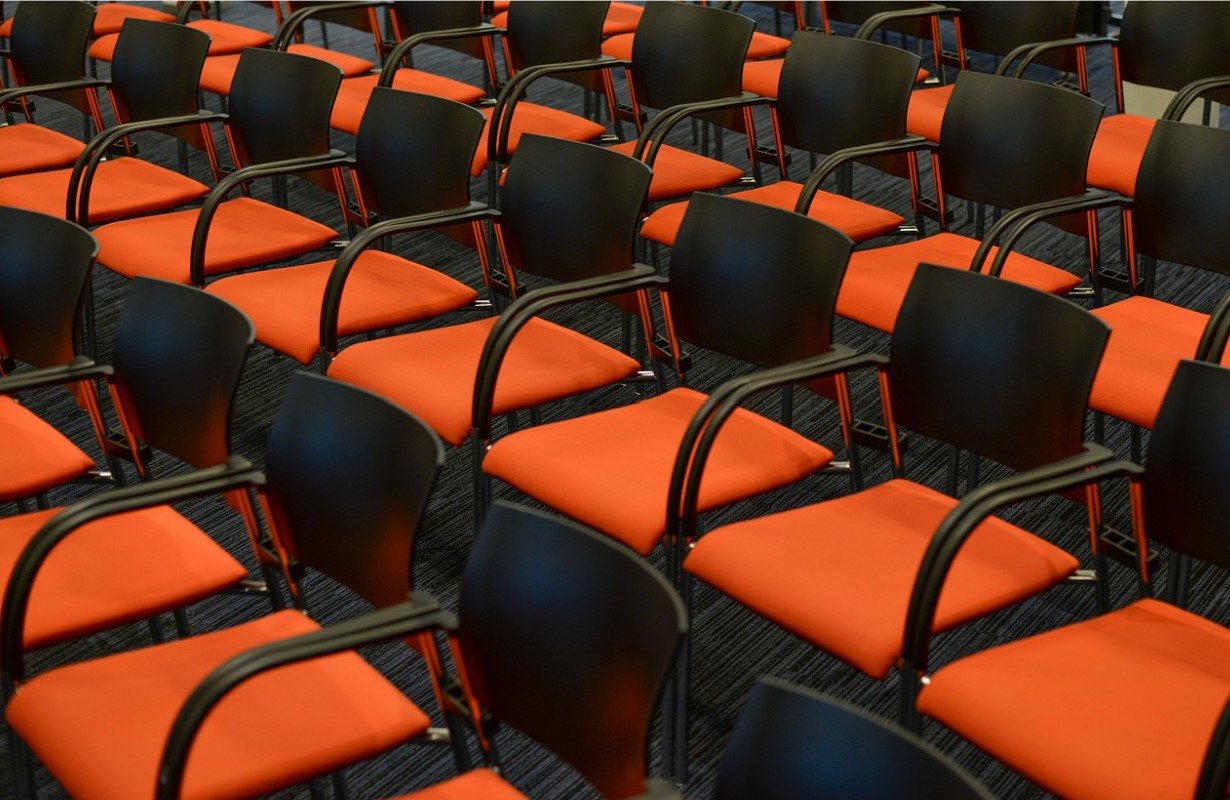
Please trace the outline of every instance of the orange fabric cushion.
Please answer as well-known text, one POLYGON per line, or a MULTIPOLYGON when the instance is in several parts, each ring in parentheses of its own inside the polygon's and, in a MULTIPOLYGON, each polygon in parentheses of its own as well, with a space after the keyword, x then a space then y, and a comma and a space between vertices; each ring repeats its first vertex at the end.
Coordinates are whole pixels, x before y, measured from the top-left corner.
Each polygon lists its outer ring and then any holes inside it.
MULTIPOLYGON (((205 273, 209 275, 286 258, 322 247, 338 236, 334 230, 294 213, 254 199, 239 197, 221 203, 211 225, 205 252, 205 273)), ((97 262, 126 277, 149 276, 182 283, 189 283, 191 241, 199 209, 186 210, 114 223, 94 230, 100 249, 97 262)))
MULTIPOLYGON (((976 240, 950 233, 940 233, 923 239, 853 253, 838 295, 837 312, 841 315, 888 333, 893 331, 898 313, 918 264, 929 263, 967 270, 979 244, 976 240)), ((1065 294, 1081 282, 1078 276, 1018 253, 1011 253, 1005 264, 1000 277, 1050 293, 1065 294)), ((998 249, 994 247, 983 266, 988 268, 998 249)))
MULTIPOLYGON (((721 527, 701 537, 684 563, 688 571, 777 624, 878 679, 884 678, 900 659, 909 600, 923 555, 937 527, 958 502, 953 498, 906 480, 896 479, 858 493, 818 504, 721 527)), ((992 517, 977 528, 962 550, 942 591, 934 630, 944 630, 1026 598, 1062 580, 1079 565, 1071 555, 1024 530, 992 517)))
MULTIPOLYGON (((816 194, 807 215, 841 231, 857 242, 876 237, 894 230, 905 220, 893 212, 840 195, 821 191, 816 194)), ((685 201, 662 206, 652 212, 639 232, 644 238, 672 247, 689 204, 685 201)), ((801 184, 788 181, 782 181, 727 195, 727 196, 793 211, 802 188, 801 184)))
POLYGON ((1146 146, 1155 126, 1155 120, 1128 114, 1118 114, 1102 118, 1090 152, 1087 171, 1087 182, 1090 186, 1111 190, 1127 196, 1133 196, 1137 177, 1146 146))
POLYGON ((115 47, 118 40, 118 32, 97 37, 90 45, 87 51, 88 57, 95 60, 108 62, 112 61, 115 47))
POLYGON ((604 22, 602 33, 604 37, 620 35, 631 33, 637 28, 644 10, 642 6, 617 1, 610 3, 604 22))
MULTIPOLYGON (((415 413, 449 443, 459 446, 471 433, 474 384, 481 352, 496 318, 487 319, 360 343, 343 349, 327 370, 331 377, 368 388, 415 413)), ((598 388, 634 374, 640 366, 634 359, 580 334, 541 319, 534 319, 519 332, 503 363, 493 399, 496 416, 598 388)))
POLYGON ((774 57, 783 55, 789 47, 790 40, 786 38, 763 33, 754 30, 746 56, 747 61, 774 57))
MULTIPOLYGON (((403 68, 394 73, 393 88, 441 97, 470 105, 484 98, 485 92, 480 88, 445 77, 418 70, 403 68)), ((379 74, 371 74, 343 79, 333 107, 330 126, 337 130, 357 134, 363 114, 371 95, 379 80, 379 74)))
MULTIPOLYGON (((720 188, 743 178, 743 171, 735 166, 668 145, 663 145, 656 155, 648 196, 650 202, 672 198, 698 191, 720 188)), ((614 145, 610 148, 631 156, 637 142, 631 141, 614 145)))
POLYGON ((212 19, 198 19, 187 23, 187 26, 204 32, 210 36, 208 55, 212 56, 239 52, 246 48, 263 48, 273 41, 273 34, 243 26, 212 19))
POLYGON ((0 395, 0 442, 5 443, 0 449, 0 501, 8 501, 33 495, 83 475, 95 467, 94 461, 53 427, 10 397, 0 395))
POLYGON ((936 718, 1002 761, 1061 797, 1149 799, 1193 797, 1204 754, 1230 688, 1230 631, 1214 623, 1151 598, 1089 620, 978 653, 940 669, 923 688, 917 704, 922 712, 936 718), (1074 709, 1097 709, 1073 724, 1074 709))
POLYGON ((758 61, 749 61, 744 64, 742 86, 743 90, 767 97, 777 97, 778 84, 784 63, 784 59, 771 59, 758 61))
MULTIPOLYGON (((214 594, 248 577, 246 569, 191 522, 169 507, 163 506, 99 519, 75 531, 54 550, 40 570, 32 590, 25 631, 26 648, 33 649, 182 606, 214 594)), ((23 549, 39 530, 61 508, 0 519, 0 592, 5 587, 23 549)))
POLYGON ((289 52, 314 58, 332 64, 340 69, 344 78, 360 76, 368 73, 375 68, 375 64, 369 60, 334 50, 308 44, 293 43, 288 48, 289 52))
POLYGON ((1091 311, 1110 326, 1111 333, 1094 381, 1089 403, 1090 407, 1147 428, 1152 428, 1171 380, 1181 360, 1194 358, 1208 315, 1143 296, 1135 296, 1091 311))
POLYGON ((396 800, 528 800, 525 796, 494 772, 488 769, 475 769, 422 790, 394 798, 396 800))
POLYGON ((909 133, 921 135, 934 142, 939 142, 944 113, 955 84, 924 89, 917 89, 911 93, 907 114, 906 128, 909 133))
MULTIPOLYGON (((7 719, 72 796, 84 800, 118 800, 152 796, 157 768, 172 721, 189 694, 206 675, 230 657, 258 645, 319 630, 318 626, 298 612, 287 610, 225 630, 51 670, 26 683, 7 706, 7 719)), ((202 800, 255 795, 323 773, 381 751, 425 731, 430 720, 357 654, 349 652, 265 673, 241 685, 213 709, 187 761, 184 797, 202 800)))
MULTIPOLYGON (((435 270, 381 251, 369 250, 362 253, 348 276, 339 315, 339 332, 342 336, 382 329, 432 317, 464 306, 476 300, 477 291, 435 270)), ((321 308, 326 286, 335 262, 327 261, 227 277, 212 283, 207 290, 229 301, 245 312, 255 325, 257 340, 306 364, 310 363, 319 351, 321 308)))
MULTIPOLYGON (((602 137, 607 131, 602 125, 577 115, 529 102, 519 102, 514 110, 508 141, 508 152, 513 154, 521 136, 526 133, 533 133, 575 141, 586 142, 602 137)), ((480 110, 487 119, 480 137, 471 169, 473 175, 480 175, 487 164, 487 148, 491 117, 494 107, 485 107, 480 110)))
POLYGON ((117 34, 121 28, 124 21, 129 18, 133 18, 166 22, 174 22, 174 15, 152 8, 123 3, 105 2, 97 5, 92 31, 96 38, 111 34, 117 34))
POLYGON ((630 61, 632 56, 634 33, 624 33, 611 36, 603 41, 601 45, 601 52, 606 55, 619 59, 630 61))
POLYGON ((10 17, 0 22, 0 38, 7 38, 11 35, 12 23, 12 17, 10 17))
MULTIPOLYGON (((89 207, 91 224, 170 209, 203 197, 209 191, 206 186, 173 170, 163 168, 138 158, 124 157, 101 162, 91 185, 89 207)), ((11 176, 0 180, 0 205, 8 205, 64 218, 71 168, 11 176)))
MULTIPOLYGON (((682 387, 624 407, 530 428, 496 440, 483 462, 483 470, 562 513, 610 535, 643 554, 648 554, 665 532, 667 495, 675 456, 687 426, 706 398, 704 394, 682 387)), ((746 410, 738 410, 721 429, 702 478, 697 508, 702 512, 790 484, 826 466, 834 455, 827 449, 785 427, 746 410)))
POLYGON ((0 177, 36 171, 70 167, 84 148, 83 143, 73 138, 36 124, 20 123, 0 128, 0 177))

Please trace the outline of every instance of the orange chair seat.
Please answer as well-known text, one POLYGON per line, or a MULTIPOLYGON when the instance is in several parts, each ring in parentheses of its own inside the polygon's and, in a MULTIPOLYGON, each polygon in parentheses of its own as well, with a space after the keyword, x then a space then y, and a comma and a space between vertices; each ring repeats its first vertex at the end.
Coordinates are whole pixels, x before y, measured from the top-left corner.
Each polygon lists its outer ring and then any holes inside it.
POLYGON ((1135 183, 1148 141, 1155 126, 1155 120, 1130 114, 1118 114, 1104 117, 1101 121, 1090 152, 1086 179, 1089 186, 1115 191, 1129 197, 1134 195, 1135 183))
MULTIPOLYGON (((117 800, 151 796, 156 784, 158 764, 174 717, 198 682, 230 657, 258 645, 316 631, 318 626, 298 612, 287 610, 224 630, 50 670, 27 682, 7 705, 7 721, 55 774, 70 796, 84 800, 117 800)), ((429 718, 358 655, 349 652, 265 673, 241 685, 213 710, 197 739, 187 763, 183 797, 203 800, 256 795, 303 780, 382 751, 426 730, 429 718)))
POLYGON ((749 61, 776 57, 784 55, 789 47, 790 39, 760 32, 754 30, 745 58, 749 61))
POLYGON ((8 38, 11 36, 12 22, 13 18, 10 17, 0 22, 0 38, 8 38))
POLYGON ((776 98, 780 76, 784 63, 784 59, 768 59, 746 62, 743 67, 742 87, 744 91, 751 92, 760 96, 776 98))
MULTIPOLYGON (((950 233, 941 233, 922 239, 853 253, 840 289, 836 307, 838 314, 887 333, 893 332, 898 313, 918 264, 927 263, 967 270, 979 244, 976 240, 950 233)), ((1080 277, 1018 253, 1012 253, 1005 263, 1000 277, 1050 293, 1065 294, 1080 283, 1080 277)), ((983 268, 988 268, 998 249, 993 248, 983 268)))
POLYGON ((71 166, 84 148, 82 141, 36 124, 20 123, 0 128, 0 177, 71 166))
MULTIPOLYGON (((123 157, 100 163, 91 186, 89 200, 90 224, 146 214, 176 207, 203 197, 209 191, 207 186, 177 172, 137 158, 123 157)), ((0 205, 7 205, 64 218, 71 169, 59 169, 0 178, 0 205)))
POLYGON ((475 769, 424 789, 391 799, 394 800, 527 800, 526 796, 514 788, 505 780, 489 769, 475 769))
MULTIPOLYGON (((322 247, 338 236, 333 229, 294 213, 254 199, 240 197, 222 202, 211 225, 205 250, 205 274, 210 275, 290 257, 322 247)), ((98 263, 126 277, 148 276, 181 283, 190 283, 191 242, 199 208, 112 223, 96 229, 94 233, 99 242, 98 263)))
MULTIPOLYGON (((355 344, 343 350, 329 367, 328 376, 372 390, 416 414, 450 444, 461 445, 471 433, 473 392, 480 356, 495 318, 486 319, 355 344)), ((496 416, 605 386, 634 374, 640 366, 635 360, 610 347, 537 317, 518 332, 501 368, 493 403, 496 416)))
MULTIPOLYGON (((214 56, 237 53, 248 47, 263 48, 272 42, 273 36, 265 32, 211 19, 206 19, 190 21, 186 26, 203 31, 211 37, 208 52, 208 56, 214 56)), ((118 38, 118 32, 97 37, 88 49, 88 56, 96 60, 109 62, 113 60, 114 51, 118 38)))
POLYGON ((1146 428, 1152 428, 1171 380, 1181 360, 1194 358, 1208 315, 1143 296, 1134 296, 1091 311, 1107 323, 1112 330, 1095 378, 1089 402, 1091 408, 1146 428))
POLYGON ((911 93, 907 114, 906 128, 909 133, 920 135, 931 141, 939 142, 944 113, 955 84, 923 89, 917 89, 911 93))
MULTIPOLYGON (((480 88, 453 79, 414 69, 402 68, 394 73, 392 88, 440 97, 465 104, 475 103, 485 97, 485 92, 480 88)), ((353 134, 357 133, 371 95, 379 80, 378 73, 345 78, 342 82, 332 110, 330 126, 334 129, 353 134)))
MULTIPOLYGON (((856 494, 718 528, 700 538, 684 563, 686 570, 799 637, 822 648, 878 680, 884 678, 901 657, 904 626, 913 585, 925 551, 936 529, 957 503, 955 499, 907 480, 895 479, 856 494)), ((1062 580, 1079 565, 1068 553, 1013 525, 991 517, 978 528, 962 550, 941 594, 934 630, 945 630, 1030 596, 1062 580)))
MULTIPOLYGON (((169 507, 162 506, 101 519, 79 528, 56 548, 40 570, 31 594, 24 637, 26 649, 34 649, 190 604, 228 588, 247 577, 247 570, 191 522, 169 507)), ((61 509, 54 509, 0 519, 0 587, 6 586, 21 553, 42 526, 61 509)))
POLYGON ((605 55, 615 58, 630 61, 632 56, 634 33, 629 32, 611 36, 603 41, 601 45, 601 52, 605 55))
POLYGON ((155 21, 168 22, 174 22, 175 16, 155 8, 124 3, 114 2, 98 3, 91 34, 96 38, 118 33, 126 19, 132 18, 155 21))
MULTIPOLYGON (((720 188, 743 178, 743 171, 735 166, 668 145, 663 145, 656 155, 648 196, 650 203, 676 197, 694 192, 720 188)), ((611 149, 632 156, 636 142, 625 142, 613 145, 611 149)))
POLYGON ((1230 631, 1212 622, 1156 600, 1146 599, 1099 617, 987 650, 940 669, 922 690, 917 705, 922 712, 937 719, 1037 783, 1064 798, 1156 799, 1194 797, 1200 767, 1220 712, 1230 691, 1230 631), (1073 710, 1091 709, 1074 725, 1073 710))
MULTIPOLYGON (((629 3, 619 2, 611 2, 603 22, 602 37, 608 37, 620 35, 631 35, 635 30, 644 11, 643 7, 629 3)), ((506 7, 491 18, 490 24, 498 28, 507 28, 508 11, 506 7)))
MULTIPOLYGON (((223 55, 211 56, 206 59, 203 67, 199 84, 202 90, 228 97, 241 53, 228 53, 223 55)), ((341 70, 344 77, 363 76, 374 68, 373 62, 354 56, 320 47, 304 44, 292 44, 289 48, 289 52, 314 58, 333 64, 341 70)))
MULTIPOLYGON (((564 514, 612 536, 641 553, 648 554, 665 532, 667 497, 675 456, 686 428, 706 398, 699 392, 681 387, 634 404, 523 430, 497 440, 484 458, 483 470, 564 514)), ((795 482, 827 465, 834 455, 827 449, 775 422, 745 410, 736 411, 719 432, 701 482, 697 508, 703 512, 795 482)))
MULTIPOLYGON (((893 212, 840 195, 821 191, 816 193, 807 215, 838 229, 858 243, 893 231, 905 220, 893 212)), ((641 237, 672 247, 688 205, 685 201, 662 206, 650 214, 640 231, 641 237)), ((781 181, 728 195, 733 198, 763 204, 793 212, 802 188, 801 184, 788 181, 781 181)))
POLYGON ((0 501, 9 501, 30 496, 82 476, 95 467, 94 461, 52 426, 10 397, 0 395, 0 442, 4 443, 0 450, 0 501))
MULTIPOLYGON (((435 270, 384 252, 369 250, 362 253, 347 278, 339 315, 339 334, 344 336, 392 327, 432 317, 472 303, 478 295, 473 289, 435 270)), ((256 340, 307 365, 320 350, 321 305, 334 260, 221 278, 209 286, 208 291, 227 300, 245 312, 256 326, 256 340)))
MULTIPOLYGON (((583 142, 594 140, 603 136, 607 131, 602 125, 575 114, 528 102, 519 102, 514 109, 508 140, 508 153, 513 154, 522 135, 530 133, 583 142)), ((493 107, 485 107, 480 110, 487 119, 480 137, 471 169, 473 175, 480 175, 487 164, 487 144, 493 107)))

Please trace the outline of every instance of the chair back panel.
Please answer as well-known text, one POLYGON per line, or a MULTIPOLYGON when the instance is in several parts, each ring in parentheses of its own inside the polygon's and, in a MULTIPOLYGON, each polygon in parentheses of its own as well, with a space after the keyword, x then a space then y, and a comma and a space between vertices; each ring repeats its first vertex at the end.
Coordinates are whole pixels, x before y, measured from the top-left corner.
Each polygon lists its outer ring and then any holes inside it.
POLYGON ((736 96, 742 91, 742 67, 755 25, 751 19, 731 11, 687 4, 647 3, 633 41, 631 77, 638 104, 661 110, 679 104, 736 96))
POLYGON ((98 245, 93 236, 75 223, 46 215, 0 205, 0 352, 36 368, 68 363, 76 354, 86 288, 98 245))
POLYGON ((112 360, 118 392, 137 438, 198 468, 224 463, 231 453, 231 427, 234 401, 241 373, 255 334, 251 321, 229 302, 190 287, 148 278, 139 278, 131 282, 115 332, 112 360))
POLYGON ((272 427, 266 449, 267 497, 274 526, 285 547, 305 564, 348 586, 378 609, 407 600, 412 586, 413 542, 444 454, 439 438, 417 418, 373 393, 317 375, 298 373, 293 376, 272 427))
MULTIPOLYGON (((392 5, 392 13, 399 31, 403 38, 422 33, 478 26, 483 21, 482 0, 396 0, 392 5)), ((440 41, 438 46, 454 50, 475 58, 484 58, 485 54, 480 38, 474 38, 440 41)))
POLYGON ((919 267, 902 307, 891 344, 890 389, 894 417, 896 422, 922 434, 974 452, 1017 470, 1029 469, 1079 452, 1083 441, 1085 412, 1091 384, 1109 335, 1108 326, 1070 301, 1009 281, 972 272, 923 264, 919 267))
POLYGON ((229 122, 243 164, 257 164, 322 154, 329 151, 329 122, 332 106, 341 81, 341 71, 335 66, 314 58, 278 51, 250 48, 243 51, 236 70, 228 102, 229 122))
POLYGON ((434 96, 377 87, 370 98, 357 135, 356 146, 356 177, 367 208, 389 217, 399 217, 462 206, 469 202, 469 168, 485 122, 482 114, 472 107, 434 96))
POLYGON ((719 770, 713 800, 744 800, 748 798, 773 798, 777 800, 808 800, 819 797, 866 798, 896 798, 900 800, 990 800, 992 795, 948 759, 911 733, 861 709, 769 677, 756 684, 740 714, 719 770))
POLYGON ((593 145, 528 134, 522 138, 508 168, 500 195, 500 229, 510 267, 564 282, 629 270, 633 262, 636 230, 648 189, 651 169, 636 159, 593 145))
MULTIPOLYGON (((967 50, 999 56, 1005 55, 1020 45, 1073 38, 1076 34, 1077 14, 1079 3, 1074 0, 1061 0, 1040 3, 1029 0, 998 0, 992 3, 972 2, 961 3, 957 22, 960 26, 963 47, 967 50)), ((1043 56, 1039 61, 1061 70, 1074 71, 1078 68, 1075 55, 1071 50, 1043 56)))
POLYGON ((468 676, 478 700, 498 719, 533 737, 567 761, 595 786, 604 798, 625 798, 645 791, 646 744, 655 701, 686 623, 682 602, 663 577, 639 558, 612 541, 573 522, 498 501, 487 515, 461 580, 459 638, 468 676))
MULTIPOLYGON (((85 75, 85 55, 91 36, 95 10, 90 3, 73 0, 53 3, 37 2, 18 4, 13 11, 13 25, 9 42, 10 59, 17 85, 38 85, 80 79, 85 75)), ((79 94, 56 96, 68 103, 71 96, 79 103, 81 99, 79 94)))
MULTIPOLYGON (((520 0, 510 5, 506 24, 508 53, 514 72, 531 66, 596 58, 600 56, 603 27, 609 4, 606 0, 520 0)), ((558 75, 558 79, 581 86, 591 91, 604 92, 601 73, 593 71, 558 75)))
POLYGON ((200 108, 198 83, 211 38, 201 31, 178 24, 129 18, 124 21, 116 43, 111 65, 111 78, 118 115, 123 122, 141 121, 196 113, 200 108))
POLYGON ((1145 464, 1144 499, 1145 532, 1150 539, 1223 568, 1230 568, 1230 538, 1226 534, 1226 519, 1230 518, 1230 494, 1225 489, 1225 476, 1230 473, 1230 414, 1226 413, 1230 399, 1230 370, 1203 362, 1183 361, 1175 373, 1150 438, 1145 464))
POLYGON ((1087 160, 1102 115, 1103 105, 1070 90, 1026 80, 962 71, 944 115, 941 132, 940 166, 945 194, 1008 209, 1052 199, 1080 195, 1085 192, 1087 160))
POLYGON ((1226 209, 1230 207, 1230 130, 1162 120, 1157 122, 1145 153, 1138 175, 1132 209, 1133 241, 1139 254, 1230 275, 1230 227, 1226 223, 1226 209))
POLYGON ((677 334, 688 342, 763 367, 777 366, 831 350, 833 309, 852 246, 847 236, 803 215, 713 194, 700 193, 693 195, 672 252, 670 279, 670 310, 677 334))
MULTIPOLYGON (((1226 3, 1178 0, 1173 2, 1125 4, 1119 35, 1119 61, 1122 79, 1134 83, 1176 91, 1194 80, 1230 74, 1230 7, 1226 3)), ((1230 91, 1223 90, 1212 95, 1219 103, 1230 102, 1230 91)))

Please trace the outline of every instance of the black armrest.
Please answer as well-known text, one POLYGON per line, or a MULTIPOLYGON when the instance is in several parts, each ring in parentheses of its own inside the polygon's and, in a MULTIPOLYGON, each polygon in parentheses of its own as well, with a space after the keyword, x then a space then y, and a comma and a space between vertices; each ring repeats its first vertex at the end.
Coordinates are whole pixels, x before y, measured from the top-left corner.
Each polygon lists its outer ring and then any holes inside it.
POLYGON ((286 50, 292 42, 292 38, 297 34, 308 19, 317 16, 334 11, 371 8, 378 7, 379 3, 369 2, 337 2, 315 3, 308 4, 298 9, 282 21, 274 35, 271 47, 275 50, 286 50))
POLYGON ((43 368, 28 372, 0 377, 0 393, 5 395, 27 390, 65 384, 83 380, 109 376, 114 373, 110 365, 101 365, 83 356, 78 356, 67 364, 43 368))
POLYGON ((749 92, 744 92, 733 97, 675 105, 663 110, 642 130, 632 155, 652 167, 658 151, 672 128, 680 122, 688 117, 707 112, 765 105, 769 103, 769 99, 749 92))
MULTIPOLYGON (((1051 51, 1078 47, 1085 48, 1091 45, 1100 44, 1108 44, 1113 47, 1118 45, 1118 39, 1114 37, 1088 37, 1080 36, 1066 39, 1035 43, 1031 46, 1025 46, 1027 52, 1022 55, 1017 51, 1023 48, 1014 49, 1009 56, 1022 59, 1012 77, 1021 77, 1026 69, 1040 56, 1051 51)), ((1006 63, 1010 60, 1005 58, 1006 63)))
POLYGON ((108 85, 109 81, 105 79, 93 78, 82 78, 73 80, 46 84, 40 84, 12 87, 0 91, 0 104, 4 104, 25 96, 49 94, 62 91, 94 88, 108 85))
POLYGON ((99 518, 174 502, 193 499, 233 489, 263 485, 264 475, 241 458, 232 456, 226 464, 93 495, 65 508, 52 517, 26 545, 13 568, 4 596, 0 637, 0 669, 9 688, 24 678, 24 632, 26 612, 32 587, 39 570, 56 546, 74 531, 99 518))
POLYGON ((812 171, 804 183, 794 210, 798 213, 806 214, 823 181, 831 174, 844 164, 876 156, 908 153, 922 149, 933 150, 939 148, 938 144, 916 134, 909 134, 901 138, 873 144, 855 146, 836 151, 825 158, 812 171))
POLYGON ((996 276, 1000 275, 1003 265, 1020 237, 1033 225, 1050 218, 1078 212, 1123 205, 1129 201, 1116 194, 1092 190, 1083 195, 1052 200, 1020 207, 1004 214, 988 232, 976 251, 969 268, 972 272, 980 270, 993 245, 1000 248, 987 273, 996 276))
POLYGON ((157 796, 158 800, 175 800, 180 797, 180 787, 187 758, 200 727, 212 709, 233 689, 250 678, 276 668, 430 630, 456 630, 458 620, 452 613, 443 611, 431 595, 416 591, 409 601, 374 611, 339 624, 329 626, 314 632, 259 646, 231 658, 215 669, 197 686, 181 708, 171 728, 159 767, 157 796))
POLYGON ((1230 86, 1230 76, 1223 75, 1209 78, 1199 79, 1184 86, 1178 91, 1167 106, 1161 119, 1170 120, 1180 120, 1193 102, 1206 92, 1215 89, 1230 86))
POLYGON ((881 12, 866 19, 856 32, 854 39, 869 39, 883 24, 898 19, 914 18, 931 16, 959 14, 959 8, 940 5, 933 5, 910 9, 905 9, 881 12))
POLYGON ((480 36, 492 36, 503 33, 503 29, 494 27, 487 23, 482 23, 476 26, 418 33, 403 39, 389 54, 380 73, 378 85, 385 87, 391 86, 394 74, 399 67, 400 62, 407 56, 413 47, 429 42, 480 36))
POLYGON ((1230 291, 1227 291, 1220 299, 1212 312, 1204 329, 1195 354, 1195 359, 1214 363, 1220 363, 1226 349, 1227 341, 1230 337, 1230 291))
POLYGON ((336 353, 338 335, 337 326, 342 295, 347 277, 360 255, 378 241, 396 234, 491 219, 498 214, 483 203, 471 202, 468 206, 399 218, 384 220, 360 231, 343 250, 334 264, 323 296, 320 329, 321 348, 330 354, 336 353))

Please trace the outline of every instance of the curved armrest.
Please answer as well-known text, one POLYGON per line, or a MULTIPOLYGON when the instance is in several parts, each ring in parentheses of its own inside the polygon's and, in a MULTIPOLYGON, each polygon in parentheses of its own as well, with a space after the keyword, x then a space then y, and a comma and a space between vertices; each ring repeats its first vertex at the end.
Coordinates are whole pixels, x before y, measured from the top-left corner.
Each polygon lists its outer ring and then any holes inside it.
POLYGON ((286 50, 292 42, 292 38, 297 34, 308 19, 317 16, 334 11, 374 8, 379 4, 370 1, 312 3, 304 6, 295 11, 284 20, 275 32, 271 47, 275 50, 286 50))
MULTIPOLYGON (((1091 37, 1079 36, 1066 39, 1037 43, 1022 46, 1015 49, 1004 59, 1004 63, 1010 63, 1011 58, 1020 58, 1020 63, 1011 77, 1020 78, 1025 70, 1042 55, 1052 51, 1079 47, 1086 48, 1091 45, 1106 44, 1116 47, 1119 40, 1114 37, 1091 37), (1022 54, 1019 50, 1027 50, 1022 54)), ((997 71, 997 74, 1006 74, 1006 72, 997 71)))
POLYGON ((11 87, 0 91, 0 104, 4 104, 25 96, 49 94, 62 91, 94 88, 108 85, 110 80, 95 78, 83 78, 74 80, 45 84, 39 84, 11 87))
POLYGON ((480 358, 475 382, 472 409, 473 438, 477 442, 485 442, 490 436, 495 387, 501 365, 514 338, 520 329, 534 317, 548 310, 570 304, 667 284, 667 280, 655 274, 651 267, 636 263, 632 269, 612 274, 535 289, 518 298, 501 313, 487 337, 480 358))
MULTIPOLYGON (((1022 501, 1080 487, 1119 475, 1140 476, 1144 469, 1129 461, 1112 461, 1115 453, 1100 445, 1087 442, 1079 454, 983 486, 967 494, 941 523, 933 536, 923 557, 911 594, 904 633, 903 664, 920 673, 926 670, 929 646, 935 612, 943 585, 961 547, 981 522, 999 510, 1022 501)), ((903 668, 903 679, 907 679, 907 670, 903 668)))
POLYGON ((610 68, 629 65, 628 61, 604 55, 597 58, 538 65, 521 70, 505 84, 496 100, 489 125, 487 155, 489 163, 502 163, 507 154, 512 115, 516 105, 521 101, 532 82, 542 77, 560 74, 610 68))
POLYGON ((923 149, 933 150, 939 148, 938 144, 916 134, 909 134, 901 138, 872 144, 856 146, 839 150, 829 155, 820 162, 805 181, 794 210, 798 213, 806 214, 823 181, 838 168, 844 164, 876 156, 908 153, 923 149))
POLYGON ((709 112, 769 104, 769 98, 743 91, 740 95, 672 106, 661 111, 641 132, 632 155, 652 167, 658 151, 672 128, 687 117, 709 112))
POLYGON ((353 158, 338 150, 332 150, 327 153, 246 166, 227 175, 208 193, 197 218, 192 240, 190 262, 190 278, 192 285, 200 288, 204 286, 205 250, 209 227, 218 208, 230 192, 241 184, 252 180, 353 164, 353 158))
POLYGON ((232 657, 215 669, 199 683, 180 709, 169 734, 159 766, 157 800, 175 800, 180 797, 180 786, 189 752, 200 728, 212 709, 237 686, 253 677, 276 668, 430 630, 456 630, 458 620, 454 614, 442 610, 434 598, 424 592, 414 591, 411 600, 364 614, 356 618, 309 633, 259 646, 232 657))
POLYGON ((77 356, 67 364, 41 368, 33 371, 0 377, 0 396, 27 390, 69 383, 83 380, 109 376, 114 373, 111 366, 97 364, 92 360, 84 356, 77 356))
POLYGON ((1230 76, 1225 75, 1200 79, 1186 85, 1179 90, 1168 104, 1161 119, 1170 120, 1180 120, 1193 102, 1206 92, 1215 89, 1230 86, 1230 76))
POLYGON ((338 335, 337 327, 342 295, 347 277, 360 255, 378 241, 389 236, 402 233, 490 219, 499 214, 484 204, 472 201, 468 206, 399 218, 384 220, 360 231, 343 250, 335 262, 329 277, 322 301, 320 332, 320 341, 323 349, 331 354, 336 352, 338 335))
POLYGON ((910 9, 905 9, 881 12, 873 15, 866 19, 856 32, 854 38, 861 39, 869 39, 883 24, 898 19, 914 18, 936 16, 943 14, 950 15, 959 14, 960 8, 940 5, 933 5, 910 9))
POLYGON ((196 124, 227 120, 229 115, 205 110, 193 114, 124 123, 109 128, 91 139, 75 162, 70 175, 66 203, 67 219, 83 225, 88 224, 89 191, 98 165, 120 140, 137 133, 196 124))
POLYGON ((39 569, 59 543, 86 524, 104 517, 150 507, 217 494, 228 490, 264 484, 264 475, 242 458, 231 456, 226 464, 93 495, 65 508, 53 516, 26 545, 13 568, 4 596, 0 637, 0 670, 11 687, 24 678, 24 627, 30 592, 39 569))
POLYGON ((1117 194, 1091 190, 1080 196, 1068 197, 1020 207, 1003 215, 985 236, 971 261, 970 270, 979 272, 991 248, 998 245, 999 249, 988 273, 995 276, 1000 275, 1003 265, 1020 237, 1032 226, 1047 219, 1072 213, 1122 205, 1129 201, 1117 194))
POLYGON ((412 48, 421 44, 435 41, 483 36, 492 36, 503 33, 503 29, 495 27, 487 23, 482 23, 476 26, 418 33, 403 39, 389 54, 381 70, 378 85, 385 87, 391 86, 394 74, 399 67, 400 62, 407 56, 412 48))

